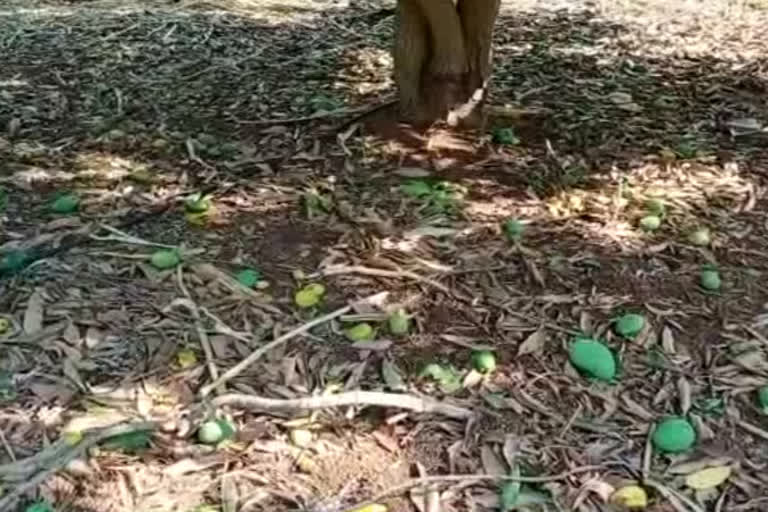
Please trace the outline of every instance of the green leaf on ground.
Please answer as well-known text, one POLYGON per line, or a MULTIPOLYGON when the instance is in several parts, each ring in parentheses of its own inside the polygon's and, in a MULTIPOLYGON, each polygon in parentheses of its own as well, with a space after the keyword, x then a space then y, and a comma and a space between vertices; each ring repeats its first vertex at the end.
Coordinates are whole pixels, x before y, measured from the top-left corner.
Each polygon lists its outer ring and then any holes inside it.
POLYGON ((462 381, 460 375, 453 366, 445 366, 435 363, 431 363, 424 368, 420 374, 421 377, 429 377, 438 382, 441 389, 444 393, 449 394, 457 391, 462 388, 462 381))
POLYGON ((104 440, 101 445, 105 450, 120 451, 133 454, 145 450, 149 447, 152 436, 151 431, 138 431, 111 437, 104 440))
POLYGON ((80 205, 80 200, 78 196, 74 194, 62 194, 51 203, 50 208, 54 213, 65 214, 76 212, 80 205))
POLYGON ((55 512, 54 508, 49 504, 45 501, 39 501, 27 506, 24 510, 24 512, 55 512))
POLYGON ((422 180, 410 180, 400 185, 400 189, 406 196, 418 198, 431 195, 433 190, 430 184, 422 180))
POLYGON ((492 134, 492 142, 496 144, 507 145, 516 145, 520 144, 520 139, 516 135, 514 129, 511 127, 499 127, 493 129, 492 134))
POLYGON ((150 262, 154 267, 160 270, 164 270, 172 268, 178 265, 181 261, 180 252, 174 249, 172 250, 159 250, 151 255, 150 262))

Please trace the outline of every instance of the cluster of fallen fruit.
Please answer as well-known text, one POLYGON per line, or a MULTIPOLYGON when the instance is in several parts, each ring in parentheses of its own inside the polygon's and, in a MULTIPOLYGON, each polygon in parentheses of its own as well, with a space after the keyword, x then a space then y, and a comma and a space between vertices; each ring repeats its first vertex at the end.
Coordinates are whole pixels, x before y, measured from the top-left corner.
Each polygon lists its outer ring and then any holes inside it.
MULTIPOLYGON (((601 341, 587 337, 577 337, 569 346, 568 357, 572 366, 584 377, 600 381, 611 382, 616 380, 619 364, 614 352, 601 341)), ((696 429, 685 416, 670 416, 659 421, 652 430, 651 441, 653 448, 661 453, 674 454, 689 451, 697 441, 696 429)), ((730 476, 730 467, 710 467, 690 474, 685 482, 692 489, 706 489, 719 485, 730 476)), ((428 377, 440 383, 442 391, 449 393, 463 387, 455 369, 430 362, 420 373, 420 377, 428 377)), ((616 490, 611 497, 611 502, 629 509, 641 509, 647 507, 648 497, 644 488, 638 485, 627 485, 616 490)), ((624 339, 633 339, 647 327, 645 318, 641 314, 630 313, 617 318, 614 323, 614 332, 624 339)), ((216 443, 233 435, 235 429, 225 420, 211 420, 201 426, 198 433, 200 441, 206 443, 216 443)), ((308 285, 296 292, 294 302, 301 308, 313 308, 319 303, 325 292, 324 286, 316 283, 308 285)), ((480 375, 488 375, 496 369, 496 357, 492 350, 474 350, 471 357, 473 373, 480 375)), ((387 317, 386 329, 391 335, 400 336, 408 333, 410 326, 410 317, 404 310, 398 310, 387 317)), ((520 493, 520 481, 511 480, 500 488, 500 503, 502 511, 515 509, 520 493)), ((366 321, 344 329, 345 336, 352 341, 365 342, 375 339, 378 329, 366 321)), ((721 286, 720 276, 716 268, 706 267, 701 271, 699 283, 704 290, 717 291, 721 286)), ((509 242, 519 243, 524 233, 524 225, 515 219, 503 223, 502 230, 509 242)), ((709 231, 698 229, 691 234, 689 241, 697 247, 710 244, 709 231)), ((757 392, 757 400, 761 409, 768 411, 768 385, 757 392)), ((644 218, 640 225, 648 224, 648 220, 644 218)))
MULTIPOLYGON (((611 382, 617 377, 617 362, 613 352, 600 341, 589 338, 578 338, 569 346, 569 362, 586 377, 600 381, 611 382)), ((652 432, 651 441, 654 448, 662 453, 675 454, 685 452, 693 447, 697 439, 696 431, 688 419, 680 416, 669 416, 658 422, 652 432)), ((730 476, 730 467, 724 466, 704 469, 689 476, 687 483, 688 487, 703 489, 718 486, 730 476)), ((622 316, 615 321, 614 328, 617 334, 627 339, 633 339, 647 326, 643 315, 631 313, 622 316)), ((647 497, 643 488, 635 485, 619 489, 613 498, 614 502, 621 504, 629 508, 644 508, 647 502, 647 497)), ((768 411, 768 385, 758 390, 756 399, 760 408, 764 411, 768 411)))
MULTIPOLYGON (((571 365, 586 378, 607 382, 615 381, 617 377, 617 357, 602 341, 586 337, 577 337, 570 345, 568 355, 571 365)), ((688 451, 696 443, 697 435, 693 426, 684 416, 666 417, 655 425, 651 437, 652 446, 659 452, 673 454, 688 451)), ((216 445, 234 437, 237 428, 225 418, 211 418, 200 425, 197 432, 198 441, 205 444, 216 445)), ((439 382, 443 391, 449 393, 463 387, 454 368, 432 363, 425 366, 420 375, 439 382)), ((644 508, 647 503, 647 496, 642 486, 630 485, 618 489, 611 498, 612 502, 634 509, 644 508)), ((614 320, 614 331, 624 339, 634 339, 646 326, 645 317, 631 312, 614 320)), ((321 302, 326 290, 322 284, 315 283, 304 286, 294 294, 294 303, 301 309, 312 311, 321 302)), ((730 468, 705 468, 690 475, 687 484, 693 488, 705 488, 729 478, 730 468)), ((646 215, 639 220, 640 227, 649 232, 658 230, 666 214, 664 205, 660 200, 652 199, 645 204, 646 215)), ((154 252, 148 259, 157 270, 168 270, 177 266, 185 259, 179 249, 165 249, 154 252)), ((411 316, 399 308, 387 316, 383 329, 393 336, 403 336, 409 333, 411 316)), ((488 375, 496 369, 496 357, 492 350, 475 350, 470 358, 475 375, 488 375)), ((380 328, 368 322, 361 322, 344 329, 344 335, 353 342, 374 341, 380 328)), ((501 487, 500 502, 502 510, 510 510, 516 505, 520 490, 520 481, 510 481, 501 487)), ((705 290, 715 292, 721 288, 721 278, 716 268, 704 266, 699 276, 699 284, 705 290)), ((50 209, 57 213, 71 213, 79 208, 79 198, 69 193, 56 198, 50 209)), ((525 227, 519 220, 509 219, 502 226, 502 232, 511 243, 519 244, 523 238, 525 227)), ((246 288, 260 287, 261 275, 256 269, 245 269, 234 277, 246 288)), ((688 240, 692 245, 703 247, 710 244, 711 236, 707 228, 698 228, 690 233, 688 240)), ((202 198, 191 198, 185 205, 188 215, 210 210, 209 200, 202 198)), ((768 412, 768 385, 757 391, 757 402, 762 410, 768 412)), ((303 444, 296 438, 296 444, 303 444)))

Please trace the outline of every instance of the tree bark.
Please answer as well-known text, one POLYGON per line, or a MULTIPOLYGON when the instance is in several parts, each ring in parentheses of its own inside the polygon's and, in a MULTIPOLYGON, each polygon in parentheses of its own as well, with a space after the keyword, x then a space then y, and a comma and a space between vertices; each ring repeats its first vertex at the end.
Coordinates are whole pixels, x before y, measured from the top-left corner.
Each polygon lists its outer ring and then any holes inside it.
POLYGON ((397 13, 397 30, 394 49, 395 79, 399 92, 400 113, 403 118, 416 124, 429 124, 442 120, 453 126, 477 127, 482 121, 482 107, 486 97, 491 68, 491 45, 494 25, 499 9, 500 0, 430 0, 398 0, 397 13))

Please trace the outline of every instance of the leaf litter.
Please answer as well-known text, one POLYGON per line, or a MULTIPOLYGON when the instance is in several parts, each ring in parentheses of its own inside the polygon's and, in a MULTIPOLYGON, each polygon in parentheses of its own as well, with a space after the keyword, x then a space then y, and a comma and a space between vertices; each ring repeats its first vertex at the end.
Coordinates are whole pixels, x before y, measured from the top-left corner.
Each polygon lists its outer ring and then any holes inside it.
POLYGON ((695 13, 665 2, 585 7, 580 1, 520 2, 504 7, 499 23, 493 103, 544 113, 491 131, 515 140, 447 167, 439 154, 430 162, 402 162, 388 141, 347 129, 338 142, 325 136, 341 118, 353 116, 391 91, 389 48, 393 22, 391 5, 370 1, 343 8, 322 2, 120 3, 37 3, 12 1, 3 8, 0 35, 8 81, 0 83, 0 153, 5 171, 0 179, 0 314, 7 322, 2 338, 2 504, 9 496, 92 510, 137 510, 170 503, 178 509, 272 510, 289 507, 338 512, 371 500, 389 510, 409 510, 408 490, 421 507, 455 509, 536 506, 599 508, 613 496, 657 510, 759 510, 765 479, 765 412, 758 393, 767 386, 765 321, 764 172, 764 37, 768 13, 757 4, 726 7, 714 1, 695 13), (213 395, 237 435, 218 446, 200 445, 193 436, 208 417, 199 414, 197 392, 260 348, 330 311, 384 290, 388 297, 364 308, 373 338, 353 344, 344 337, 344 318, 334 317, 288 338, 227 381, 227 392, 277 400, 328 399, 356 389, 431 396, 444 405, 478 413, 467 423, 398 409, 396 402, 285 410, 252 409, 213 395), (603 343, 615 359, 615 379, 605 383, 588 379, 567 365, 569 344, 582 335, 603 343), (683 414, 695 430, 694 448, 680 454, 658 454, 648 442, 655 423, 683 414), (128 420, 152 422, 152 437, 106 443, 99 428, 128 420), (647 331, 634 338, 616 335, 613 320, 629 313, 643 313, 647 331), (38 475, 35 454, 50 454, 49 439, 64 470, 38 475), (482 374, 471 367, 473 350, 493 350, 495 369, 482 374), (189 198, 207 198, 216 214, 189 220, 189 198), (410 324, 390 338, 387 315, 407 309, 410 324), (326 292, 296 307, 294 296, 317 280, 326 292), (717 269, 718 282, 707 294, 699 285, 701 271, 717 269), (661 220, 653 231, 636 229, 648 212, 661 220), (102 443, 88 454, 89 465, 111 470, 83 472, 84 449, 102 443), (154 250, 181 257, 149 265, 154 250), (514 458, 506 457, 510 438, 515 438, 514 458), (291 442, 300 430, 307 443, 291 442))

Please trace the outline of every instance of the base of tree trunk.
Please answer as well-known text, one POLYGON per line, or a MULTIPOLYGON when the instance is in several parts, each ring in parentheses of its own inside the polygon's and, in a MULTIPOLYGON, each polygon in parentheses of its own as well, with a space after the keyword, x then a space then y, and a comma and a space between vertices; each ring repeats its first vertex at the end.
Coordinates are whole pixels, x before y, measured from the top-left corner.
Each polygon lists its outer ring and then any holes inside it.
POLYGON ((484 123, 482 111, 491 72, 493 27, 500 8, 500 0, 397 0, 397 28, 393 50, 395 82, 399 92, 401 118, 417 125, 444 123, 453 128, 482 128, 484 123))
POLYGON ((429 74, 425 73, 422 78, 420 95, 422 99, 414 113, 405 111, 401 104, 401 120, 421 126, 428 126, 437 122, 444 123, 453 128, 468 129, 483 129, 485 119, 483 112, 485 89, 472 90, 471 83, 476 81, 467 75, 449 75, 429 74))

